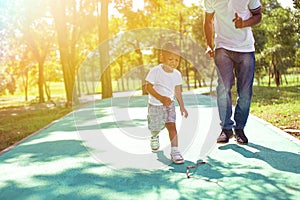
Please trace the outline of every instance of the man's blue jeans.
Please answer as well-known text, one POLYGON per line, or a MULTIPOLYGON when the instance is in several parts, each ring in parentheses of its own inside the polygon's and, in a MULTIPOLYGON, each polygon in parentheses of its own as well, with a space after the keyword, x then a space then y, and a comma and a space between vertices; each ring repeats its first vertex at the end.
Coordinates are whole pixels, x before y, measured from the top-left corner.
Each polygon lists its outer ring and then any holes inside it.
POLYGON ((254 52, 237 52, 231 51, 221 48, 215 50, 215 63, 217 67, 218 76, 217 97, 217 101, 219 113, 221 124, 220 124, 222 129, 244 129, 249 115, 252 96, 252 89, 254 77, 255 65, 255 56, 254 52), (238 97, 237 102, 235 109, 234 116, 234 121, 231 119, 232 115, 232 106, 231 91, 232 87, 235 82, 236 77, 236 85, 238 97))

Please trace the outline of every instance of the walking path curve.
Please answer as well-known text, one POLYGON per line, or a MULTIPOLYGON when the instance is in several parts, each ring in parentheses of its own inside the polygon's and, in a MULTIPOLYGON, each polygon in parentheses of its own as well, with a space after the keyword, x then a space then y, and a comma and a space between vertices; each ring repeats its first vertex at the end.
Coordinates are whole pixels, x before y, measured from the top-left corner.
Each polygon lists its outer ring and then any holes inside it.
POLYGON ((190 92, 184 94, 183 98, 190 115, 187 119, 181 117, 177 106, 177 125, 179 132, 179 147, 186 161, 184 165, 176 165, 171 163, 169 154, 170 147, 166 130, 160 132, 160 139, 161 147, 159 153, 152 153, 149 144, 150 135, 147 129, 147 96, 132 95, 102 100, 97 100, 77 110, 39 131, 9 150, 0 154, 0 199, 48 199, 114 199, 219 199, 300 199, 300 141, 290 136, 255 116, 250 116, 245 131, 249 139, 249 145, 238 145, 233 138, 228 144, 220 145, 215 142, 220 132, 215 98, 190 92), (207 162, 190 169, 187 178, 187 167, 192 166, 201 161, 207 162))

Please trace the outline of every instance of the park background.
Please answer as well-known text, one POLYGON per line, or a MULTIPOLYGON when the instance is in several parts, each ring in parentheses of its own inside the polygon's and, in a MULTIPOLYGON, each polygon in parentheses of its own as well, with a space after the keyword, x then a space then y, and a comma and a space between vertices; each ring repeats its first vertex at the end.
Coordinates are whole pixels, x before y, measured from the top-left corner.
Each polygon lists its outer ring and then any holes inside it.
MULTIPOLYGON (((0 140, 0 150, 7 148, 55 120, 65 115, 82 104, 81 99, 86 96, 100 94, 102 98, 111 98, 116 92, 129 91, 140 91, 144 95, 143 82, 147 69, 159 62, 159 54, 157 49, 152 47, 161 45, 165 39, 163 34, 159 34, 147 44, 140 42, 149 36, 148 30, 171 30, 168 35, 184 48, 184 58, 190 59, 182 59, 179 69, 183 74, 185 82, 184 87, 185 91, 201 88, 209 88, 207 95, 215 95, 213 90, 216 82, 216 76, 212 61, 203 58, 203 52, 190 46, 196 44, 205 50, 205 40, 203 29, 204 10, 201 2, 193 4, 180 0, 146 0, 142 1, 124 0, 14 0, 0 0, 0 140), (101 76, 95 76, 94 70, 101 70, 101 76), (133 35, 134 30, 146 30, 133 35), (111 51, 117 55, 110 60, 111 51), (118 43, 111 43, 117 39, 118 43)), ((298 0, 293 0, 294 4, 284 7, 277 1, 266 0, 261 2, 263 7, 263 21, 253 28, 256 42, 256 56, 257 60, 253 101, 251 109, 251 113, 271 123, 294 136, 299 138, 300 120, 300 60, 299 37, 300 29, 299 24, 300 4, 298 0)))

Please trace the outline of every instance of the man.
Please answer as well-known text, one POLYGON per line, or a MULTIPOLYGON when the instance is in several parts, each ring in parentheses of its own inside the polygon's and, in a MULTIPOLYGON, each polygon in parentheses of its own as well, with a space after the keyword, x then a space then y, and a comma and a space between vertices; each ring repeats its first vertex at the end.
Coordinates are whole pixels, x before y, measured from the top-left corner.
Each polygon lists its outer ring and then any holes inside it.
POLYGON ((222 130, 220 135, 217 140, 218 143, 227 143, 233 135, 232 128, 234 130, 237 143, 242 144, 247 144, 248 140, 244 133, 244 129, 249 115, 252 96, 252 88, 254 77, 255 66, 254 43, 254 39, 251 27, 259 23, 262 18, 261 5, 259 0, 204 0, 205 10, 205 15, 204 30, 206 38, 207 46, 206 54, 214 58, 218 73, 217 102, 221 123, 220 123, 222 130), (232 106, 231 91, 235 78, 238 97, 233 119, 231 119, 232 115, 232 106), (213 46, 213 32, 215 32, 214 42, 215 46, 213 46))

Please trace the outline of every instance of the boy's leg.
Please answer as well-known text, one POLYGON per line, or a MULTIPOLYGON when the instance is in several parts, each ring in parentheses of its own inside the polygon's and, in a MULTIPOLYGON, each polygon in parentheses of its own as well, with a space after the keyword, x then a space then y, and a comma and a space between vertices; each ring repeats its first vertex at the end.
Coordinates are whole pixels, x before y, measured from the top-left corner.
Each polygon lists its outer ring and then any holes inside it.
POLYGON ((178 149, 178 136, 176 126, 176 114, 175 107, 174 103, 170 105, 172 106, 167 107, 167 116, 166 123, 165 125, 169 133, 169 135, 171 146, 171 157, 172 161, 176 164, 180 164, 184 163, 184 160, 181 154, 178 149))
POLYGON ((151 137, 150 144, 152 151, 153 152, 157 152, 159 149, 160 148, 159 137, 158 135, 160 131, 151 131, 152 136, 151 137))
POLYGON ((184 163, 184 159, 181 154, 179 150, 178 149, 178 138, 177 134, 176 125, 174 122, 168 122, 170 123, 166 123, 166 128, 168 129, 170 141, 171 143, 171 160, 176 164, 182 164, 184 163))
POLYGON ((177 133, 176 124, 173 122, 168 122, 167 124, 166 122, 166 127, 169 133, 170 143, 171 143, 171 147, 178 147, 178 140, 177 133))
POLYGON ((151 131, 152 138, 153 137, 158 137, 158 134, 161 132, 159 131, 151 131))
POLYGON ((159 142, 159 138, 158 135, 160 131, 161 130, 163 129, 165 125, 164 126, 163 111, 162 106, 154 106, 149 104, 148 109, 148 128, 151 132, 152 137, 151 135, 150 145, 153 152, 154 152, 158 151, 160 146, 159 142))

